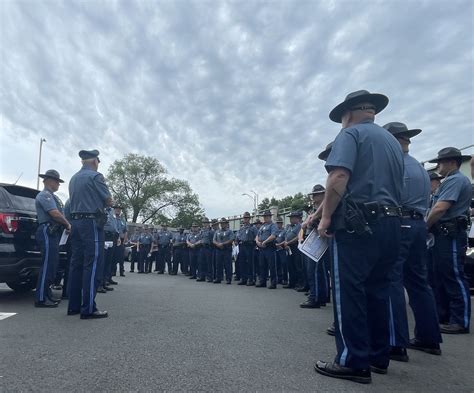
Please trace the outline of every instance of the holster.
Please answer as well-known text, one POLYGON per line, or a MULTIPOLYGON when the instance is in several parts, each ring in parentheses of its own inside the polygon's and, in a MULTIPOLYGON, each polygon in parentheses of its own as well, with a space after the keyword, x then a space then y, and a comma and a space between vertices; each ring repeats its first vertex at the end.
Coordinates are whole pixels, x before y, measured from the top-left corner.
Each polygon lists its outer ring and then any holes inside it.
POLYGON ((60 224, 56 223, 52 223, 48 225, 47 229, 47 233, 50 235, 57 235, 61 233, 63 228, 64 227, 60 224))
POLYGON ((96 223, 99 228, 104 228, 105 225, 107 221, 107 214, 105 211, 101 210, 98 209, 96 215, 96 223))

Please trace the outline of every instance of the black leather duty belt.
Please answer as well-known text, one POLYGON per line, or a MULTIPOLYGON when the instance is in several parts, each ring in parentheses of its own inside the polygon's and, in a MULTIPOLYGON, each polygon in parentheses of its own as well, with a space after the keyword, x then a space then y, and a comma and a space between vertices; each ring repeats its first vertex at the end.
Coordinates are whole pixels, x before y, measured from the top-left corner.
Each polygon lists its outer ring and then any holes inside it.
POLYGON ((73 213, 72 212, 71 217, 73 220, 84 219, 94 219, 98 218, 97 214, 91 213, 73 213))
POLYGON ((402 217, 405 218, 409 218, 417 220, 420 220, 424 218, 424 216, 420 213, 412 209, 408 209, 402 208, 402 217))

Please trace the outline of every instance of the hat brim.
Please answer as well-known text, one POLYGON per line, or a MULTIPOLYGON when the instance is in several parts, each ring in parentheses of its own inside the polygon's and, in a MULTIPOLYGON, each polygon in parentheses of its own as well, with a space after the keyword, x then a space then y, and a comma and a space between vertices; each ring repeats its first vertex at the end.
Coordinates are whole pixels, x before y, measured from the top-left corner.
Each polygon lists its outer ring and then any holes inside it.
POLYGON ((308 193, 307 195, 311 196, 313 195, 324 194, 326 190, 320 190, 322 191, 312 192, 308 193))
POLYGON ((64 180, 61 179, 56 177, 43 174, 42 174, 37 175, 41 178, 46 179, 48 178, 56 180, 60 183, 64 183, 64 180))
POLYGON ((317 157, 321 160, 326 161, 330 153, 330 150, 325 150, 320 153, 319 153, 317 157))
POLYGON ((341 123, 344 112, 359 103, 368 102, 374 105, 376 114, 382 111, 387 106, 389 101, 388 97, 382 94, 374 93, 370 93, 357 96, 349 99, 339 104, 330 112, 329 119, 337 123, 341 123))
POLYGON ((430 163, 438 163, 441 161, 451 159, 455 159, 460 158, 463 163, 472 159, 472 156, 470 155, 462 155, 460 156, 447 156, 438 158, 431 160, 427 161, 430 163))
POLYGON ((422 132, 422 130, 420 129, 412 129, 405 131, 394 134, 392 134, 395 138, 400 137, 410 138, 410 139, 416 136, 422 132))

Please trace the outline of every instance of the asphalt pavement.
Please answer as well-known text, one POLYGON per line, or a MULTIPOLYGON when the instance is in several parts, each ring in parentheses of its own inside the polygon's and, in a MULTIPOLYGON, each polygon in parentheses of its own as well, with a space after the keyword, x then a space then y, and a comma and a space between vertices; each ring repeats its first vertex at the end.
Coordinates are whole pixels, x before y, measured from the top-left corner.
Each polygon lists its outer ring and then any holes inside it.
POLYGON ((474 335, 444 336, 443 356, 436 356, 410 351, 410 363, 391 362, 388 375, 373 375, 373 384, 365 385, 324 377, 312 371, 315 360, 332 360, 335 353, 334 339, 324 332, 333 319, 331 306, 320 309, 302 309, 297 306, 303 299, 302 294, 286 289, 273 290, 222 284, 197 283, 183 276, 127 273, 125 278, 117 277, 118 284, 113 292, 97 295, 98 308, 109 311, 109 318, 100 320, 80 320, 78 316, 66 316, 67 300, 56 309, 38 309, 33 307, 33 292, 20 295, 0 285, 0 392, 41 391, 85 392, 132 391, 208 391, 397 392, 474 392, 474 335), (1 313, 17 313, 10 317, 1 313))

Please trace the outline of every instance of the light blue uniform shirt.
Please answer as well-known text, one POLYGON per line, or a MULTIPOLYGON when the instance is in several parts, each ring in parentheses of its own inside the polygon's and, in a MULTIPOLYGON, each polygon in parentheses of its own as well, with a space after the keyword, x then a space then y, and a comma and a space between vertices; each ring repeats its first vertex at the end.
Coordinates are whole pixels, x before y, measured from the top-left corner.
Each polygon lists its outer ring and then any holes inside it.
POLYGON ((202 229, 201 229, 200 233, 201 239, 201 244, 204 245, 211 245, 213 240, 214 232, 210 227, 206 227, 202 229))
POLYGON ((290 224, 287 228, 285 234, 285 240, 288 241, 292 240, 296 237, 297 237, 301 229, 301 223, 296 223, 298 224, 290 224))
POLYGON ((329 173, 334 167, 343 167, 351 172, 347 189, 356 203, 363 203, 376 201, 383 205, 392 206, 401 206, 401 197, 403 186, 403 153, 399 142, 383 128, 375 124, 370 119, 363 122, 341 130, 335 140, 325 166, 329 173))
POLYGON ((173 245, 176 246, 182 246, 186 244, 187 236, 187 234, 183 233, 175 233, 173 236, 173 245))
POLYGON ((238 237, 240 241, 245 242, 254 242, 258 231, 256 227, 249 224, 242 227, 241 227, 238 233, 238 237))
POLYGON ((449 208, 439 221, 442 222, 461 216, 468 216, 468 212, 470 205, 472 194, 470 180, 458 170, 456 170, 446 177, 437 190, 434 197, 434 203, 441 201, 446 201, 453 202, 452 206, 449 208))
POLYGON ((147 245, 151 245, 153 241, 153 237, 151 233, 141 233, 139 239, 140 244, 147 245))
POLYGON ((85 166, 83 166, 71 179, 69 185, 69 190, 71 209, 71 213, 96 213, 104 209, 106 199, 111 198, 111 195, 108 187, 105 182, 103 175, 85 166))
POLYGON ((268 239, 272 235, 276 237, 278 229, 277 225, 272 222, 268 223, 266 223, 262 224, 261 228, 259 229, 257 234, 260 241, 262 242, 268 239))
POLYGON ((63 213, 63 205, 59 198, 51 191, 45 188, 42 191, 38 193, 35 199, 35 203, 37 214, 39 224, 50 222, 48 223, 54 223, 55 221, 48 212, 56 209, 63 213))
POLYGON ((119 232, 113 209, 109 207, 105 209, 105 213, 107 214, 107 220, 104 226, 104 231, 109 232, 116 233, 118 234, 119 232))
POLYGON ((173 235, 170 231, 161 229, 161 230, 157 232, 156 237, 157 242, 159 246, 169 246, 171 241, 173 237, 173 235))
POLYGON ((431 189, 429 176, 427 172, 419 162, 407 153, 404 153, 404 187, 402 193, 402 207, 408 209, 414 210, 424 216, 429 206, 431 189))
POLYGON ((200 232, 195 232, 197 233, 192 232, 188 234, 187 241, 188 241, 192 244, 194 244, 201 240, 200 232))
POLYGON ((214 241, 218 243, 222 243, 226 242, 230 240, 234 240, 235 236, 233 231, 230 229, 222 230, 224 229, 220 229, 215 232, 213 240, 214 241))

